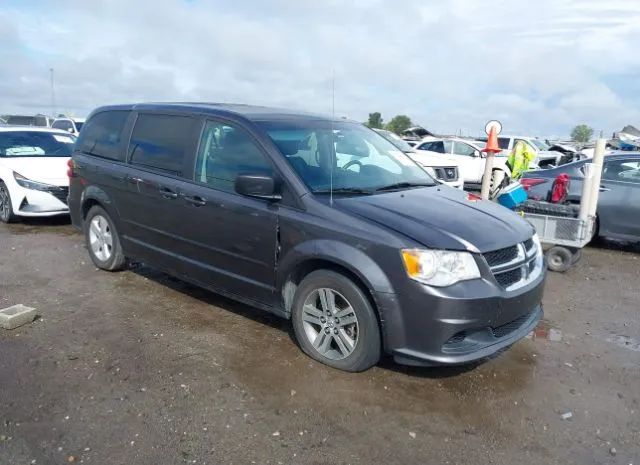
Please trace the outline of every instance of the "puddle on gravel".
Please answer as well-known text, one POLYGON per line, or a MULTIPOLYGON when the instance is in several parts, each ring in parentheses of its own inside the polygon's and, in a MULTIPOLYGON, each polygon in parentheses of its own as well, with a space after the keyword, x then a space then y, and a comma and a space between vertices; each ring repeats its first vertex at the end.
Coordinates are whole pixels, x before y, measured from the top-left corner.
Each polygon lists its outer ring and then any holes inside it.
POLYGON ((640 341, 637 340, 629 336, 623 335, 614 335, 606 339, 609 342, 611 342, 623 348, 638 352, 640 352, 640 341))
POLYGON ((558 329, 553 327, 549 321, 542 319, 538 324, 534 330, 526 337, 529 339, 544 339, 555 342, 559 342, 563 340, 563 335, 562 331, 558 329))

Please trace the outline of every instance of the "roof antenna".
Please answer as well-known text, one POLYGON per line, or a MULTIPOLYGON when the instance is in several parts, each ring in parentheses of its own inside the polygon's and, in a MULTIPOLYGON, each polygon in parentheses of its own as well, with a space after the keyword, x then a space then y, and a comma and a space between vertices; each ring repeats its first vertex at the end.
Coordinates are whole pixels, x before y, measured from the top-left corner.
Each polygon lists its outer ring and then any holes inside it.
POLYGON ((334 129, 335 107, 335 70, 336 69, 332 68, 332 105, 331 128, 331 148, 330 171, 330 207, 333 207, 333 167, 336 162, 335 144, 334 137, 334 129))

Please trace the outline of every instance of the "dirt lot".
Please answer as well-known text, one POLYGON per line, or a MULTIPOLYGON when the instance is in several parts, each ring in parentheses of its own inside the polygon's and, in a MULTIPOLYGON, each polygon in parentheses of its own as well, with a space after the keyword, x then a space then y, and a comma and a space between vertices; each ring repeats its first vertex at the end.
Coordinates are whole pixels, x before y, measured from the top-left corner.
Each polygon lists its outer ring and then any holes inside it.
POLYGON ((36 307, 41 319, 13 331, 0 330, 0 464, 144 464, 215 463, 236 464, 423 464, 556 464, 640 464, 640 255, 637 251, 589 247, 580 265, 565 275, 549 275, 545 300, 546 319, 535 335, 489 361, 465 368, 405 368, 386 360, 367 373, 347 374, 322 366, 303 355, 292 339, 289 323, 191 286, 142 266, 115 274, 97 271, 88 258, 82 239, 64 220, 0 226, 0 308, 19 303, 36 307))

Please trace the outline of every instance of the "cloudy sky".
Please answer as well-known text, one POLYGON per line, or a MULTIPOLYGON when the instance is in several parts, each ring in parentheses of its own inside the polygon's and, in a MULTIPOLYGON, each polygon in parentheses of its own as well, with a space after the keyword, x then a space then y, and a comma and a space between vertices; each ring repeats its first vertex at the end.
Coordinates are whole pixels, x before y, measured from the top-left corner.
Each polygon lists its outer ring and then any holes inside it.
POLYGON ((607 134, 629 123, 640 126, 640 1, 636 0, 344 0, 153 0, 73 0, 59 1, 3 0, 0 4, 0 113, 51 113, 49 69, 55 68, 56 111, 83 116, 99 105, 137 101, 222 101, 284 106, 325 113, 331 113, 331 75, 335 74, 335 113, 364 121, 369 112, 380 111, 386 120, 402 112, 432 131, 478 135, 489 118, 501 119, 506 132, 548 136, 567 136, 572 126, 584 122, 607 134))

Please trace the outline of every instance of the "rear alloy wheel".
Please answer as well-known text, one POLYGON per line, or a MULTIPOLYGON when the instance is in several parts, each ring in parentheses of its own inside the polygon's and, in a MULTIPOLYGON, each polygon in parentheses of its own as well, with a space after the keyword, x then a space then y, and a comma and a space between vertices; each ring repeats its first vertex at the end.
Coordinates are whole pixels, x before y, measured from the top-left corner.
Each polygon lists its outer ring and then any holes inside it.
POLYGON ((84 223, 86 245, 92 260, 98 268, 109 271, 116 271, 124 268, 125 260, 117 231, 111 219, 105 210, 99 206, 94 206, 89 211, 84 223))
POLYGON ((10 195, 7 187, 2 180, 0 183, 0 221, 7 223, 11 223, 16 221, 17 219, 16 215, 14 214, 10 195))
POLYGON ((359 287, 346 277, 333 271, 319 270, 308 275, 299 286, 294 297, 292 320, 296 337, 303 351, 315 359, 330 366, 352 372, 363 371, 376 364, 380 357, 381 345, 379 329, 377 318, 367 298, 359 287))

